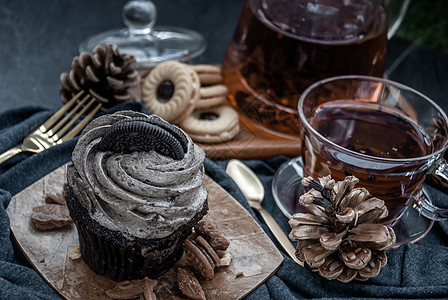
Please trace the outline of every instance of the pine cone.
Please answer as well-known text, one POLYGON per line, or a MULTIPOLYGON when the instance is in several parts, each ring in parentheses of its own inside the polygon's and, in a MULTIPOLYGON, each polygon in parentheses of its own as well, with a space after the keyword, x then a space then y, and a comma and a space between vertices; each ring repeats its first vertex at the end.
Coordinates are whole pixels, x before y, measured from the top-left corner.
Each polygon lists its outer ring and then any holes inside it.
POLYGON ((81 90, 90 94, 103 104, 101 109, 105 110, 121 102, 133 100, 140 101, 141 95, 139 81, 140 83, 140 77, 138 72, 131 67, 136 60, 133 55, 123 54, 119 54, 117 46, 111 43, 107 43, 105 48, 99 45, 94 48, 92 56, 86 52, 81 53, 80 56, 73 57, 72 66, 72 70, 68 73, 62 73, 60 79, 62 87, 60 91, 63 102, 65 103, 81 90))
POLYGON ((383 200, 371 196, 365 188, 353 188, 359 181, 355 176, 349 176, 337 183, 329 176, 319 179, 320 183, 310 177, 302 179, 302 185, 311 187, 311 190, 300 197, 299 203, 305 207, 307 213, 295 213, 289 221, 292 229, 289 236, 291 240, 297 241, 296 256, 300 260, 313 271, 317 271, 322 276, 328 279, 336 279, 346 283, 354 279, 363 280, 377 276, 381 268, 386 265, 387 261, 385 250, 389 249, 395 244, 396 238, 392 228, 377 223, 389 214, 383 200))

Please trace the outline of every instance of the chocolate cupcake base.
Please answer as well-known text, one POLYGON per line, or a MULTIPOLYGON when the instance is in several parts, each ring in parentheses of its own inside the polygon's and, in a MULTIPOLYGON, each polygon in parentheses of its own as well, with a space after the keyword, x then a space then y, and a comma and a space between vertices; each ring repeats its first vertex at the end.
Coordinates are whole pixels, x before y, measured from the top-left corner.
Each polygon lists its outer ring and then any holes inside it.
POLYGON ((164 238, 156 239, 145 239, 135 238, 129 239, 120 232, 112 231, 101 225, 90 217, 87 211, 79 202, 75 197, 69 187, 67 187, 66 196, 67 204, 69 208, 71 217, 77 227, 82 257, 86 264, 96 273, 116 281, 119 281, 142 278, 146 276, 150 278, 155 278, 169 270, 182 255, 183 251, 183 243, 190 234, 193 226, 207 213, 208 207, 207 201, 204 202, 204 206, 190 221, 179 228, 170 235, 164 238))

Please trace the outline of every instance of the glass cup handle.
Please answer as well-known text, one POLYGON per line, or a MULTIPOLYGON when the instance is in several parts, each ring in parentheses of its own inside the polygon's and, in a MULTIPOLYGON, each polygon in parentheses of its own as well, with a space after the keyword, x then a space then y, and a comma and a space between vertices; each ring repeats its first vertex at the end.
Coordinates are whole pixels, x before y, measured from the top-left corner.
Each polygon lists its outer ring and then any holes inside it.
MULTIPOLYGON (((448 209, 441 208, 437 207, 427 200, 425 197, 422 196, 414 201, 413 206, 416 209, 424 216, 430 219, 437 221, 448 221, 448 209)), ((448 164, 443 158, 430 173, 440 176, 444 180, 448 183, 448 164)))
POLYGON ((384 0, 385 7, 389 8, 388 9, 388 15, 389 27, 387 35, 387 39, 391 39, 397 30, 401 23, 405 15, 407 10, 410 3, 410 0, 400 0, 402 1, 394 0, 384 0))

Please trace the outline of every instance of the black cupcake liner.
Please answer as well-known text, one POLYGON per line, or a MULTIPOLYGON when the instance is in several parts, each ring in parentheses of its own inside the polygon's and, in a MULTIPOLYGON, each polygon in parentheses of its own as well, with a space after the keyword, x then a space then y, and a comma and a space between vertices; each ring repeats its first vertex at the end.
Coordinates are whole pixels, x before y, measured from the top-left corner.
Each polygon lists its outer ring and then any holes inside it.
POLYGON ((66 196, 67 204, 72 218, 78 230, 79 241, 80 243, 81 255, 86 264, 96 273, 116 281, 139 279, 144 277, 155 278, 168 271, 183 254, 183 243, 187 237, 191 234, 191 229, 206 213, 208 209, 207 201, 205 201, 203 208, 186 224, 182 226, 166 238, 156 239, 127 238, 122 232, 112 231, 101 225, 90 217, 87 211, 79 202, 75 197, 69 187, 67 187, 66 196))

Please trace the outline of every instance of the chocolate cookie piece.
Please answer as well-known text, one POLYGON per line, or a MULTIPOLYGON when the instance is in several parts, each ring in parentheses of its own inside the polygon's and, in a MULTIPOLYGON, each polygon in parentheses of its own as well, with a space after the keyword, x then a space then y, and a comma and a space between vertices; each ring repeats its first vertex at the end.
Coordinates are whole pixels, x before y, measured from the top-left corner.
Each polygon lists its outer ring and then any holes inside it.
POLYGON ((184 243, 184 250, 185 252, 187 265, 193 268, 201 274, 205 279, 209 279, 213 278, 214 274, 214 265, 210 264, 211 258, 207 257, 201 249, 190 241, 186 240, 184 243))
POLYGON ((214 250, 218 251, 219 250, 225 251, 229 247, 230 243, 224 236, 222 236, 215 224, 211 220, 205 219, 201 219, 195 227, 195 230, 204 236, 204 237, 214 250))
POLYGON ((217 266, 219 266, 219 263, 220 259, 217 253, 216 252, 210 245, 202 236, 198 236, 196 239, 196 243, 204 249, 208 255, 213 261, 213 263, 217 266))
POLYGON ((199 282, 193 273, 188 270, 184 268, 179 268, 177 272, 177 280, 178 286, 180 290, 183 294, 191 299, 204 300, 206 299, 203 289, 199 282))
POLYGON ((65 197, 64 195, 58 193, 54 194, 47 193, 46 195, 45 193, 45 202, 49 204, 57 204, 66 206, 66 202, 65 197))
POLYGON ((154 292, 154 288, 157 284, 156 280, 149 279, 147 276, 142 279, 138 280, 129 280, 118 282, 115 287, 106 291, 106 294, 112 299, 146 299, 144 300, 156 299, 156 296, 154 292))
POLYGON ((130 153, 134 151, 148 151, 153 150, 160 154, 171 157, 176 160, 181 160, 184 156, 187 149, 188 141, 181 131, 172 125, 160 119, 154 118, 143 118, 139 117, 135 118, 124 119, 113 124, 105 134, 98 145, 99 151, 111 151, 117 153, 130 153))
POLYGON ((47 230, 55 228, 59 228, 69 226, 73 223, 72 219, 70 217, 69 211, 67 207, 63 205, 55 204, 47 204, 33 208, 33 212, 31 217, 33 222, 38 229, 43 230, 47 230))

